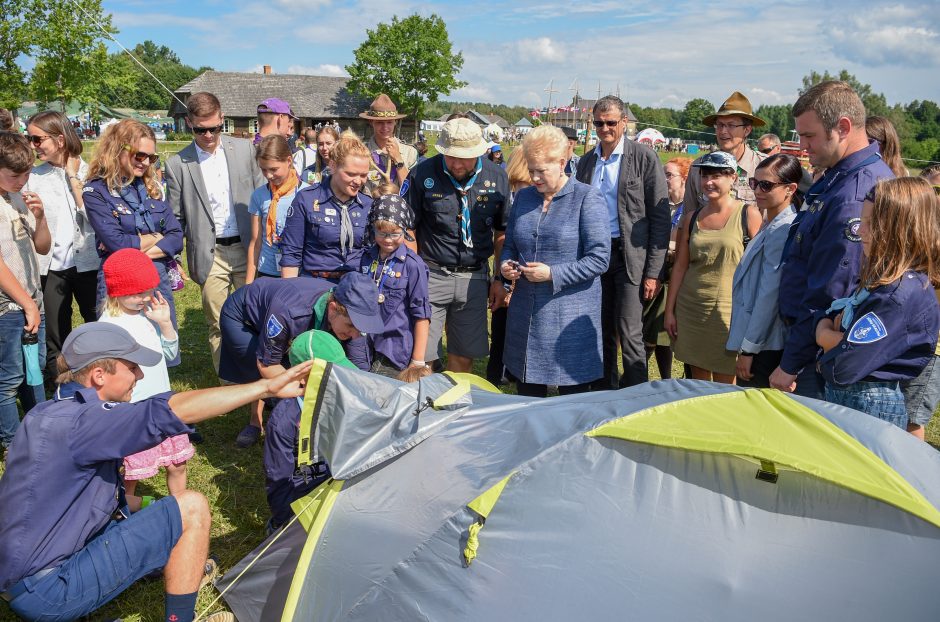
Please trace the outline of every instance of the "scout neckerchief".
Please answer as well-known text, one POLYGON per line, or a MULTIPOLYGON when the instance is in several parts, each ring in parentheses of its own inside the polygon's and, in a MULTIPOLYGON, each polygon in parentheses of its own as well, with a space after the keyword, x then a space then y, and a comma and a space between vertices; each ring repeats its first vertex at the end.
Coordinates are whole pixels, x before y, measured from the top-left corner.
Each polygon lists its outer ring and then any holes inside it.
POLYGON ((272 245, 280 240, 276 230, 277 226, 277 206, 280 198, 294 192, 297 187, 299 182, 298 177, 291 171, 284 183, 275 189, 273 183, 269 182, 269 189, 272 195, 268 210, 265 229, 265 234, 267 242, 272 245))
POLYGON ((348 250, 352 250, 355 245, 355 232, 349 214, 349 209, 356 200, 355 196, 344 202, 340 201, 332 192, 331 201, 340 211, 340 230, 339 235, 340 249, 343 257, 346 257, 348 250))
POLYGON ((128 185, 120 188, 119 193, 133 212, 135 219, 135 226, 138 232, 153 233, 158 233, 160 232, 155 225, 147 203, 150 198, 147 188, 144 182, 136 178, 128 185))
POLYGON ((854 315, 857 308, 869 297, 870 293, 867 288, 860 288, 851 296, 834 300, 826 312, 826 314, 842 310, 841 328, 845 331, 853 324, 854 315))
POLYGON ((320 329, 332 333, 326 321, 327 319, 327 306, 332 292, 334 288, 332 288, 320 296, 314 304, 313 309, 313 321, 311 324, 311 328, 320 329))
POLYGON ((385 180, 387 182, 391 182, 391 169, 392 167, 391 158, 386 158, 387 161, 384 167, 382 162, 383 157, 380 151, 373 151, 371 154, 370 167, 374 168, 385 180))
POLYGON ((473 248, 471 233, 471 218, 469 198, 469 191, 482 169, 482 157, 479 157, 474 171, 472 175, 466 183, 462 185, 455 179, 447 169, 446 162, 442 162, 444 172, 450 180, 460 196, 461 208, 460 224, 461 228, 461 239, 465 247, 469 249, 473 248))

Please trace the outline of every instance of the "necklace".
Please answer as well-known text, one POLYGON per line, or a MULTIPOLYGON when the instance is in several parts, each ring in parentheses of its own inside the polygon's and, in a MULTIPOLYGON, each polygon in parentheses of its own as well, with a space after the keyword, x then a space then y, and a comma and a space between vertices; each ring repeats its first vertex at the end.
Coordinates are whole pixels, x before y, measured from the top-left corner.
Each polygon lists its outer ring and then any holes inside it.
POLYGON ((374 271, 373 280, 379 292, 377 299, 379 304, 384 303, 385 299, 384 293, 382 293, 382 289, 386 275, 387 275, 388 261, 393 257, 390 255, 383 261, 381 270, 378 269, 378 259, 374 260, 372 264, 372 268, 374 271))

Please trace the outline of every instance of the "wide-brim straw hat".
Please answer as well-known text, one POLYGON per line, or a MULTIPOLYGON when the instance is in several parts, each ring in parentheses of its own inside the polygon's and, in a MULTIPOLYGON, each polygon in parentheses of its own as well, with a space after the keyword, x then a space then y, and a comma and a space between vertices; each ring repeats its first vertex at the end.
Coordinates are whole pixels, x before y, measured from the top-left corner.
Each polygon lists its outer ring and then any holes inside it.
POLYGON ((407 115, 398 113, 396 105, 386 94, 382 93, 377 96, 370 106, 369 110, 359 114, 360 118, 371 120, 397 120, 405 118, 407 115))
POLYGON ((741 116, 749 119, 753 125, 758 127, 765 126, 766 122, 762 119, 754 115, 751 104, 746 96, 736 90, 718 109, 715 113, 704 117, 702 121, 704 125, 713 127, 718 117, 725 116, 741 116))
POLYGON ((481 127, 469 119, 463 118, 458 118, 445 122, 435 147, 437 152, 447 156, 466 159, 479 157, 485 154, 490 145, 483 138, 481 127))

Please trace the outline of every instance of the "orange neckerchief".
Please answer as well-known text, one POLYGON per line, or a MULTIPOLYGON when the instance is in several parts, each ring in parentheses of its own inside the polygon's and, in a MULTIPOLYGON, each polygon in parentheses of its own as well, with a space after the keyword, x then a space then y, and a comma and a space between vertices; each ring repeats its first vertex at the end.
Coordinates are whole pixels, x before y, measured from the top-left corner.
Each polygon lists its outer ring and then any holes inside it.
POLYGON ((277 218, 276 214, 277 210, 277 205, 280 198, 295 191, 298 186, 299 182, 297 175, 291 171, 287 179, 281 186, 276 188, 269 181, 269 186, 272 196, 268 211, 265 229, 266 239, 269 244, 273 244, 276 231, 277 218))

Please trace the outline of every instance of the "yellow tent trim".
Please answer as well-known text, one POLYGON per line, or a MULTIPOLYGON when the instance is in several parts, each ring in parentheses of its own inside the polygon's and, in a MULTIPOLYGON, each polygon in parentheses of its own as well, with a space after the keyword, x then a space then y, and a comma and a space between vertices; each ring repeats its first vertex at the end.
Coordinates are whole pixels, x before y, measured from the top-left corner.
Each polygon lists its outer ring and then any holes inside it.
POLYGON ((330 497, 331 493, 340 490, 334 487, 336 480, 330 479, 320 484, 306 495, 292 502, 291 507, 297 519, 309 534, 312 526, 324 502, 330 497))
POLYGON ((304 515, 309 515, 304 526, 308 533, 308 537, 305 543, 297 564, 297 570, 294 574, 282 615, 282 622, 288 622, 294 619, 297 605, 299 600, 306 574, 300 570, 309 568, 318 542, 321 536, 323 529, 335 503, 336 499, 344 484, 343 480, 329 480, 302 499, 295 501, 292 507, 296 512, 299 503, 302 510, 301 521, 304 522, 304 515))
POLYGON ((300 420, 298 439, 298 466, 308 465, 312 463, 313 433, 312 425, 321 400, 325 381, 327 377, 326 370, 330 364, 324 360, 315 358, 308 376, 300 420))
POLYGON ((854 438, 811 409, 777 391, 768 389, 753 389, 696 397, 655 406, 605 424, 586 434, 592 437, 605 437, 697 451, 735 455, 772 463, 803 472, 896 507, 940 527, 940 512, 896 471, 854 438))
POLYGON ((479 533, 483 527, 487 518, 498 500, 510 478, 515 474, 513 472, 466 505, 481 517, 469 526, 467 540, 464 551, 464 557, 468 567, 476 557, 479 546, 479 533))
POLYGON ((458 400, 470 392, 472 385, 491 392, 501 393, 496 387, 487 381, 477 376, 467 373, 445 372, 446 375, 457 384, 433 400, 433 409, 442 409, 452 405, 458 400))

